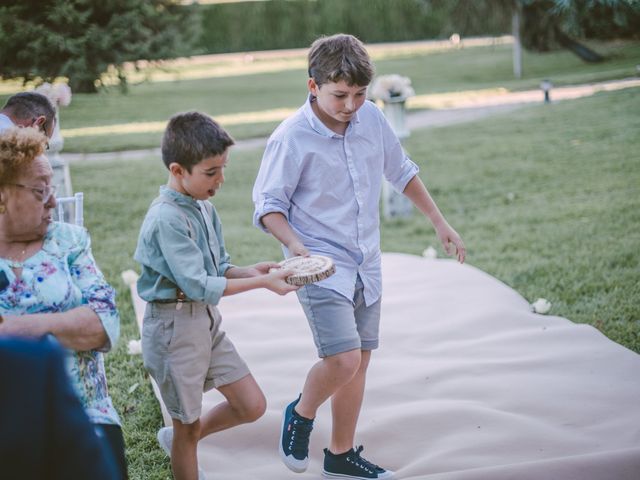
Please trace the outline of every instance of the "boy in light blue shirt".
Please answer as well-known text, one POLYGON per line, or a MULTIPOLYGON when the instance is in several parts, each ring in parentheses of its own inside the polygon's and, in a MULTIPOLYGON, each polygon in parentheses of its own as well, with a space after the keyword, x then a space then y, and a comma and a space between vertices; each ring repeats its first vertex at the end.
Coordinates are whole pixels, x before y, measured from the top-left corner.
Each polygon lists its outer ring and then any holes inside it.
POLYGON ((137 285, 139 296, 147 302, 143 323, 142 343, 144 364, 159 386, 162 398, 172 419, 173 426, 160 429, 157 440, 170 457, 174 475, 177 480, 204 479, 204 473, 197 467, 197 442, 209 434, 259 419, 266 407, 264 395, 232 343, 221 328, 221 315, 216 307, 222 296, 264 287, 281 295, 298 289, 284 281, 291 271, 281 270, 276 262, 262 262, 246 267, 233 266, 225 247, 221 223, 214 207, 208 201, 223 184, 229 148, 234 142, 225 131, 208 116, 194 111, 173 116, 167 125, 162 144, 162 159, 169 172, 168 184, 160 188, 160 194, 151 205, 141 228, 135 258, 141 264, 142 272, 137 285), (218 389, 227 400, 201 416, 202 393, 213 388, 218 389))
POLYGON ((311 328, 320 359, 309 371, 301 395, 284 410, 279 449, 281 457, 287 467, 296 472, 304 472, 308 465, 308 444, 317 408, 331 397, 333 425, 329 447, 325 451, 323 474, 327 478, 393 479, 393 473, 361 457, 362 447, 354 448, 355 429, 363 398, 366 373, 372 350, 377 348, 381 297, 381 261, 379 223, 379 200, 383 176, 399 191, 403 192, 432 223, 448 254, 454 246, 458 261, 464 261, 465 249, 460 236, 445 220, 418 175, 418 167, 407 157, 399 141, 379 109, 366 99, 367 88, 373 76, 373 66, 363 44, 353 36, 340 34, 315 40, 309 52, 308 100, 295 114, 280 125, 269 139, 254 187, 254 224, 271 234, 282 243, 285 256, 317 254, 331 257, 336 265, 336 274, 318 283, 300 288, 298 296, 311 328))

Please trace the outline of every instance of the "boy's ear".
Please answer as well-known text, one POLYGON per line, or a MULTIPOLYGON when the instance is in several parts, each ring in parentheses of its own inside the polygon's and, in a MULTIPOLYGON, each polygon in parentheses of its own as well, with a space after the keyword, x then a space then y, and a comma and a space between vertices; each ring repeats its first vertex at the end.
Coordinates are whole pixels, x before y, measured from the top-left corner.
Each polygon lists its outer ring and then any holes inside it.
POLYGON ((311 76, 308 80, 308 89, 311 94, 317 97, 318 95, 319 86, 318 86, 315 81, 311 76))
POLYGON ((172 162, 169 166, 169 170, 172 175, 177 177, 181 177, 184 175, 185 171, 184 167, 180 165, 180 164, 176 162, 172 162))
POLYGON ((44 115, 40 115, 33 120, 32 126, 38 128, 38 129, 44 125, 46 121, 46 117, 44 115))

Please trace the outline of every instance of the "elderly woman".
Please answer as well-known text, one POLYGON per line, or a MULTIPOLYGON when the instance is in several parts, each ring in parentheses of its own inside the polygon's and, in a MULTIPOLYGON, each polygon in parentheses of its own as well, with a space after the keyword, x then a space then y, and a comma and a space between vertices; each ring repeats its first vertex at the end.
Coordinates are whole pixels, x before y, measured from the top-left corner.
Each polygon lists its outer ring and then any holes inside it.
POLYGON ((91 255, 89 235, 86 230, 77 226, 52 221, 52 211, 56 205, 55 190, 51 183, 53 171, 43 153, 46 137, 33 128, 11 128, 0 133, 0 335, 35 337, 51 334, 68 350, 67 368, 76 392, 99 437, 105 439, 126 478, 123 438, 118 417, 108 393, 103 356, 117 341, 119 334, 119 316, 115 306, 115 291, 105 280, 91 255))

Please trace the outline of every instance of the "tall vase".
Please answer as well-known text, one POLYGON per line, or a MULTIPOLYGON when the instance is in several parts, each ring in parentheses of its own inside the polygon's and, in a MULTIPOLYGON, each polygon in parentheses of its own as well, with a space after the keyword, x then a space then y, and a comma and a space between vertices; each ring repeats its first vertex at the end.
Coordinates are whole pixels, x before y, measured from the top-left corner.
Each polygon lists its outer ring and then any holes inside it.
POLYGON ((406 97, 391 97, 389 100, 385 101, 383 109, 385 116, 399 139, 407 138, 410 134, 406 124, 406 97))
MULTIPOLYGON (((413 212, 413 206, 410 200, 404 195, 398 192, 385 180, 383 183, 383 214, 386 219, 405 218, 409 218, 413 212)), ((406 98, 402 97, 393 97, 389 100, 384 102, 383 111, 390 125, 400 140, 407 138, 410 134, 406 124, 406 98)))
POLYGON ((49 148, 46 154, 52 167, 54 173, 52 182, 57 188, 58 196, 69 196, 73 195, 69 170, 67 163, 60 154, 64 144, 64 140, 60 132, 59 112, 56 109, 56 120, 54 130, 51 138, 49 141, 49 148))

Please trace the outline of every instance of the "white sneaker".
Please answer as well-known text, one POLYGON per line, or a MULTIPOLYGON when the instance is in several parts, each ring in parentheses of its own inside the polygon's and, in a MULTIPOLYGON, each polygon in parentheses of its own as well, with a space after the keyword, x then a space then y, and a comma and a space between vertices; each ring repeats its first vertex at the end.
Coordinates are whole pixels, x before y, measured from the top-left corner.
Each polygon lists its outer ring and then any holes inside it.
MULTIPOLYGON (((158 431, 157 435, 157 439, 159 444, 166 455, 171 456, 171 451, 173 440, 173 427, 163 427, 158 431)), ((198 465, 198 480, 207 480, 205 472, 198 465)))
POLYGON ((171 451, 173 439, 173 427, 163 427, 158 431, 157 435, 157 439, 159 444, 167 456, 171 457, 171 451))

